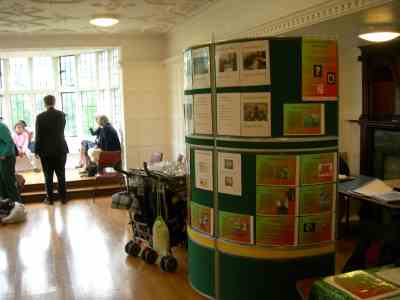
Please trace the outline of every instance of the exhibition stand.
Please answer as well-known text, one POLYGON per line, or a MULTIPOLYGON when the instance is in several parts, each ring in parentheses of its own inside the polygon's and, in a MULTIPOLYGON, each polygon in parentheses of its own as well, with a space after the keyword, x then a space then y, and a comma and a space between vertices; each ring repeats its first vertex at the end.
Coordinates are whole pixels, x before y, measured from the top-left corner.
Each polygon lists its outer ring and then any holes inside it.
POLYGON ((190 163, 189 240, 189 279, 193 288, 206 297, 220 300, 253 299, 296 299, 295 281, 309 277, 324 276, 334 273, 335 261, 335 207, 337 187, 338 115, 337 78, 337 47, 335 41, 297 38, 261 38, 248 40, 236 40, 197 46, 185 50, 185 106, 186 140, 190 163))

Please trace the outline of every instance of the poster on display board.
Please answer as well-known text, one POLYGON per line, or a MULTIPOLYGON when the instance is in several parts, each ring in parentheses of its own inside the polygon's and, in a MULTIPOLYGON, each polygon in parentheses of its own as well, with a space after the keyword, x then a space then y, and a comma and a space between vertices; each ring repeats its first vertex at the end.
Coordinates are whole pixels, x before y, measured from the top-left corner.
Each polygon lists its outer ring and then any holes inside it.
POLYGON ((198 94, 193 96, 193 100, 194 104, 193 108, 194 116, 193 115, 194 123, 194 133, 199 134, 212 135, 212 103, 210 94, 198 94))
POLYGON ((184 98, 184 110, 185 130, 185 135, 190 135, 194 133, 193 118, 193 96, 191 95, 185 95, 184 98))
POLYGON ((191 227, 201 232, 209 235, 212 236, 214 232, 213 215, 213 208, 212 208, 195 203, 192 200, 190 203, 190 213, 191 227))
POLYGON ((240 105, 241 97, 240 93, 223 93, 217 95, 217 130, 219 135, 240 136, 241 129, 240 114, 240 105))
POLYGON ((213 191, 213 172, 212 155, 212 151, 202 150, 195 150, 194 154, 195 166, 195 188, 201 189, 209 191, 213 191))
POLYGON ((325 134, 325 108, 323 104, 307 103, 301 104, 284 104, 284 136, 303 135, 321 135, 325 134))
POLYGON ((296 188, 280 187, 256 186, 256 213, 260 215, 294 215, 296 210, 296 188))
POLYGON ((193 65, 193 85, 192 83, 194 89, 210 88, 210 70, 209 51, 209 47, 205 47, 203 48, 193 49, 191 54, 193 65))
POLYGON ((337 84, 338 80, 337 75, 337 45, 336 41, 309 39, 303 39, 302 44, 302 97, 303 101, 336 101, 338 92, 337 84))
POLYGON ((253 216, 222 211, 219 211, 219 237, 223 239, 240 243, 247 244, 254 244, 253 231, 253 216))
POLYGON ((256 215, 256 244, 268 246, 289 246, 296 245, 296 216, 262 216, 256 215))
POLYGON ((240 83, 242 86, 261 85, 271 85, 270 66, 269 42, 267 39, 262 41, 253 41, 242 43, 240 45, 240 83))
POLYGON ((192 57, 191 50, 187 50, 184 54, 184 90, 188 90, 192 89, 193 78, 192 77, 192 57))
POLYGON ((241 96, 241 136, 258 137, 264 137, 271 136, 271 93, 242 93, 241 96))
POLYGON ((300 187, 299 206, 299 215, 312 214, 316 214, 324 212, 328 212, 334 210, 333 208, 336 198, 336 184, 323 184, 304 186, 300 187))
POLYGON ((301 184, 303 185, 333 182, 337 182, 337 155, 336 151, 331 153, 309 154, 305 154, 301 155, 300 159, 301 173, 301 184))
POLYGON ((256 185, 274 185, 295 186, 298 184, 299 172, 298 161, 298 157, 295 155, 256 155, 256 185))
POLYGON ((241 157, 241 153, 229 153, 219 152, 218 154, 219 170, 218 174, 219 188, 219 192, 232 195, 241 196, 242 194, 242 178, 241 157))
POLYGON ((299 230, 298 243, 301 244, 307 244, 323 242, 332 240, 333 236, 332 215, 331 213, 327 213, 323 214, 317 215, 299 216, 299 221, 298 232, 299 230))
POLYGON ((227 44, 217 45, 216 48, 215 59, 216 57, 216 87, 224 87, 239 86, 239 57, 240 49, 239 45, 235 43, 236 44, 227 44))

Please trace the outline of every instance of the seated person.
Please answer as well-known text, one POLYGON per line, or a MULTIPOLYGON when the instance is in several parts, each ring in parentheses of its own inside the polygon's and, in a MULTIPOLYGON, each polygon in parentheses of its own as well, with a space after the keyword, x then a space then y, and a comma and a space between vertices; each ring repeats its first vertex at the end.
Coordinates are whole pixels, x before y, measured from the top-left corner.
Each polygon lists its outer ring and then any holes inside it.
POLYGON ((18 121, 15 125, 12 135, 13 140, 16 146, 17 154, 16 152, 17 158, 16 167, 17 171, 22 171, 32 169, 35 171, 39 171, 38 162, 34 155, 29 148, 30 134, 26 131, 25 126, 26 123, 23 121, 18 121))
POLYGON ((34 147, 33 134, 33 130, 29 128, 27 124, 24 120, 21 120, 17 122, 20 123, 24 126, 24 129, 26 133, 27 133, 29 138, 28 148, 33 154, 34 152, 34 147))
POLYGON ((105 115, 101 115, 96 117, 96 121, 99 126, 95 131, 91 128, 89 129, 92 135, 96 136, 96 140, 94 144, 89 141, 83 141, 81 151, 81 160, 86 168, 90 162, 97 164, 99 159, 100 151, 121 151, 121 147, 119 138, 117 132, 110 123, 108 119, 105 115))

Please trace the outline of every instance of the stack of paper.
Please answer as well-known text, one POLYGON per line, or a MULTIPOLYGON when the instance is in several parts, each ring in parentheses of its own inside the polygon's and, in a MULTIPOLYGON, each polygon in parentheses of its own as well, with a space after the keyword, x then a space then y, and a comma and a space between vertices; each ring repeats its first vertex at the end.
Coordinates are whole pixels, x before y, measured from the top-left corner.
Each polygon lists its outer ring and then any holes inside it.
POLYGON ((346 273, 334 276, 327 277, 325 280, 326 282, 335 287, 352 296, 353 299, 362 300, 373 300, 384 299, 391 296, 400 294, 400 288, 395 285, 377 277, 364 271, 354 271, 352 272, 346 273))
POLYGON ((393 188, 384 183, 382 180, 376 179, 371 181, 359 188, 352 191, 369 197, 377 198, 376 199, 389 203, 390 202, 395 202, 400 201, 400 192, 394 191, 393 188))

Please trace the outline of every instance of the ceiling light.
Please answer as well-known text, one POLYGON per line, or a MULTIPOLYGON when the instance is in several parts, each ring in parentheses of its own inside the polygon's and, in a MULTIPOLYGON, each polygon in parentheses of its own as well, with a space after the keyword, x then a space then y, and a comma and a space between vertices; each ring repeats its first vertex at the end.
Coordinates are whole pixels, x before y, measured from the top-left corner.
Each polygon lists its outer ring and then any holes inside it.
POLYGON ((373 32, 361 34, 359 34, 359 38, 360 38, 367 41, 374 42, 384 42, 392 40, 400 36, 400 33, 396 32, 384 31, 386 32, 373 32))
POLYGON ((116 17, 110 16, 97 16, 99 17, 94 17, 94 18, 90 20, 90 24, 97 26, 104 27, 109 27, 119 23, 119 21, 116 17))

